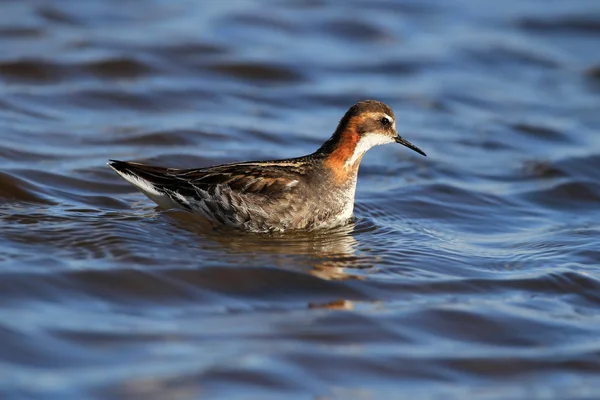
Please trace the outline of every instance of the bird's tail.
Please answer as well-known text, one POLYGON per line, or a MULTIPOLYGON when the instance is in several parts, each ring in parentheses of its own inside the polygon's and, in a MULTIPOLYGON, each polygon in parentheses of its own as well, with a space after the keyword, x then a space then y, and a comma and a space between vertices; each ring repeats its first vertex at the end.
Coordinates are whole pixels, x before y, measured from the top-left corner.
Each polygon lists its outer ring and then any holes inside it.
POLYGON ((173 169, 158 167, 132 162, 127 162, 115 160, 110 160, 108 165, 124 179, 136 187, 144 194, 163 208, 182 207, 174 197, 172 187, 176 180, 173 175, 168 173, 173 169))

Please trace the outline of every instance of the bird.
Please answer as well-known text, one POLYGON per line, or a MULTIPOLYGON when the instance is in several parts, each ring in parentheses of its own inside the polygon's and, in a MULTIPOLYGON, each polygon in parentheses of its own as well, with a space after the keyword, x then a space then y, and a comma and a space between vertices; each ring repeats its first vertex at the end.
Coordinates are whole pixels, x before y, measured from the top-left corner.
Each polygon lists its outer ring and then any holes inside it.
POLYGON ((424 156, 423 151, 399 135, 396 128, 395 114, 389 106, 377 100, 365 100, 352 105, 340 120, 332 136, 312 154, 295 158, 277 160, 238 162, 202 168, 183 169, 159 167, 135 162, 110 160, 108 164, 113 170, 164 209, 183 209, 202 216, 217 226, 225 226, 246 232, 265 233, 279 233, 295 231, 310 231, 336 227, 347 223, 352 219, 359 165, 365 153, 374 146, 392 143, 401 144, 424 156))

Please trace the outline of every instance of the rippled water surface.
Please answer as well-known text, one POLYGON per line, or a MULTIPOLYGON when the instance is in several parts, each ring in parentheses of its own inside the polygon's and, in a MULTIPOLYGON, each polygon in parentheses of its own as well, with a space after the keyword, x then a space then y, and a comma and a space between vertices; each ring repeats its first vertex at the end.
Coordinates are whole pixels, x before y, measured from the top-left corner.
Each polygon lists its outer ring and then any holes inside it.
POLYGON ((101 399, 393 399, 595 399, 600 394, 600 6, 598 1, 241 1, 72 1, 12 0, 0 4, 0 399, 101 399), (398 146, 384 146, 367 153, 360 170, 354 224, 329 232, 271 237, 214 230, 185 212, 161 211, 105 165, 109 157, 179 167, 203 166, 240 160, 283 158, 310 153, 329 137, 340 117, 352 103, 367 97, 384 101, 396 110, 399 132, 427 152, 427 159, 398 146))

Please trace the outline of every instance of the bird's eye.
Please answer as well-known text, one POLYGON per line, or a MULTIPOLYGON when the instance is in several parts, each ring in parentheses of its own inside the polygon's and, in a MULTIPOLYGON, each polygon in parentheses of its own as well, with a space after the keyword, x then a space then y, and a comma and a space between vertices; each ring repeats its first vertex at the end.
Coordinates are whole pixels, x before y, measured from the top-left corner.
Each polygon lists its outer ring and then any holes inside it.
POLYGON ((380 121, 383 126, 386 127, 390 125, 391 123, 389 119, 390 118, 384 117, 382 117, 380 121))

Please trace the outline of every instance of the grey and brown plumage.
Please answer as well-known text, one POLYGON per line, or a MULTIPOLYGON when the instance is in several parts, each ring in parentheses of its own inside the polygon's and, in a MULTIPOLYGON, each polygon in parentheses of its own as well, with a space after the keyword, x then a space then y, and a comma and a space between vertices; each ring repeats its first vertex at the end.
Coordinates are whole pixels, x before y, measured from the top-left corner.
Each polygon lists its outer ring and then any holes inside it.
POLYGON ((306 156, 284 160, 241 162, 204 168, 188 169, 164 168, 137 163, 111 160, 109 164, 115 171, 163 208, 183 208, 222 225, 253 232, 279 232, 295 230, 312 230, 336 226, 345 223, 352 217, 358 167, 365 152, 373 146, 394 142, 402 144, 424 155, 421 150, 399 136, 396 131, 394 113, 386 104, 372 100, 357 103, 351 107, 340 121, 334 134, 315 152, 306 156))

